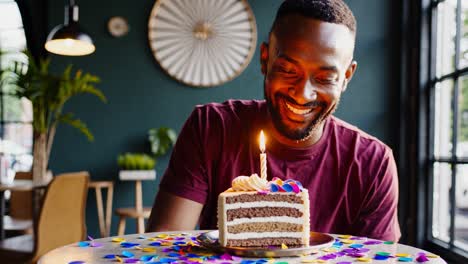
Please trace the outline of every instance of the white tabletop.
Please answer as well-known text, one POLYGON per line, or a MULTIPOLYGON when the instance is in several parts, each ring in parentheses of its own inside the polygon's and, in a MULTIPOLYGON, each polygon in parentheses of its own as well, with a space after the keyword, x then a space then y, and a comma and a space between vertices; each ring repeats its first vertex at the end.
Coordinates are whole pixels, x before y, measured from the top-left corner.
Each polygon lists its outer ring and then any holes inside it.
POLYGON ((40 264, 72 264, 84 263, 88 264, 109 263, 195 263, 201 261, 208 263, 276 263, 280 264, 291 263, 338 263, 342 264, 359 263, 404 263, 402 260, 409 260, 405 263, 421 263, 416 260, 427 259, 426 264, 446 263, 442 258, 423 250, 400 244, 391 244, 371 239, 333 235, 337 240, 333 247, 322 249, 315 254, 297 257, 268 259, 241 258, 233 256, 218 254, 204 250, 200 251, 196 245, 195 236, 204 231, 177 231, 179 232, 149 233, 141 235, 136 234, 119 237, 110 237, 88 241, 81 246, 77 243, 58 248, 46 254, 39 260, 40 264), (353 256, 345 253, 358 252, 363 252, 363 257, 353 256), (378 255, 382 256, 389 255, 386 260, 377 260, 378 255), (409 259, 399 259, 405 256, 409 259))
POLYGON ((30 191, 36 188, 46 187, 48 183, 48 182, 35 183, 31 180, 15 180, 9 183, 0 183, 0 191, 4 191, 8 190, 13 191, 30 191))

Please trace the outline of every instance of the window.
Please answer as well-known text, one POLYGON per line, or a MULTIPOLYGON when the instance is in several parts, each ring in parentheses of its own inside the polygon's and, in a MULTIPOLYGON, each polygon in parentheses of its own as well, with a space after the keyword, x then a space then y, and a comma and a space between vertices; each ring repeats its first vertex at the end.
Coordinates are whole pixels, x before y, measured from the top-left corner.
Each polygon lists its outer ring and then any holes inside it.
MULTIPOLYGON (((0 84, 0 171, 1 181, 4 182, 12 180, 16 171, 26 171, 31 169, 32 163, 32 145, 33 141, 32 118, 32 106, 29 100, 24 98, 20 99, 14 96, 12 87, 4 84, 0 84)), ((26 41, 20 12, 16 3, 14 0, 0 0, 0 50, 7 53, 0 56, 0 68, 8 67, 13 60, 28 62, 21 51, 26 49, 26 41)))
POLYGON ((429 164, 431 199, 432 206, 429 211, 430 232, 429 237, 430 241, 460 255, 468 256, 468 0, 433 0, 431 7, 431 33, 430 98, 430 122, 428 135, 430 135, 429 164))

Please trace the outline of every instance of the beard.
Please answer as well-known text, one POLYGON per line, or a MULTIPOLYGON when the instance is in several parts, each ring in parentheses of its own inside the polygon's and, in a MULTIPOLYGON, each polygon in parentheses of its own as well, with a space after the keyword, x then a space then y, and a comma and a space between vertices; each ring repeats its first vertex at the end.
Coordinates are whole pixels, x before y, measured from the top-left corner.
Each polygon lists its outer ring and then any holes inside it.
POLYGON ((278 94, 274 97, 275 105, 271 98, 267 96, 266 91, 264 96, 267 104, 267 107, 270 113, 274 126, 278 132, 289 139, 297 141, 303 141, 308 139, 312 134, 316 130, 317 130, 327 117, 334 113, 339 103, 339 99, 327 112, 327 103, 317 101, 312 103, 314 107, 320 107, 320 112, 311 120, 309 120, 305 127, 298 127, 294 128, 286 124, 285 117, 281 114, 280 107, 280 101, 284 100, 288 101, 289 99, 285 96, 278 94))

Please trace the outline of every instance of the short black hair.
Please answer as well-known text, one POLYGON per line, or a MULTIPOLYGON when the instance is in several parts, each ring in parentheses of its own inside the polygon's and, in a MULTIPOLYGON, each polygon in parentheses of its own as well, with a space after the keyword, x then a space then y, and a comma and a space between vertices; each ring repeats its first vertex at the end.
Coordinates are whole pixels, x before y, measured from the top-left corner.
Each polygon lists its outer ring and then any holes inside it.
POLYGON ((278 10, 272 27, 270 33, 274 30, 279 20, 287 15, 296 14, 326 22, 345 25, 354 35, 356 32, 356 21, 354 15, 346 3, 342 0, 285 0, 281 5, 278 10))

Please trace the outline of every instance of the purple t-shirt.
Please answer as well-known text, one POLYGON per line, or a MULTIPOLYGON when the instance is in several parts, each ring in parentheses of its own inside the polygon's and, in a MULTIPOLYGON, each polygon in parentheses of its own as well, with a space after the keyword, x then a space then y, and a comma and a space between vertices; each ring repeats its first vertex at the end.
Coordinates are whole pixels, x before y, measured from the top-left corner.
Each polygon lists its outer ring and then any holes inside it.
POLYGON ((260 130, 264 130, 268 138, 266 147, 268 179, 275 177, 298 180, 308 189, 310 198, 310 226, 312 231, 363 236, 379 239, 397 241, 400 237, 400 230, 397 217, 398 189, 398 181, 396 167, 391 149, 377 139, 333 116, 327 119, 321 139, 309 148, 292 148, 283 145, 268 136, 266 123, 268 115, 265 101, 252 101, 230 100, 223 103, 213 103, 196 107, 182 129, 179 136, 160 186, 162 190, 205 205, 200 220, 200 229, 217 229, 217 196, 231 186, 231 180, 240 175, 249 175, 260 172, 258 138, 260 130))

